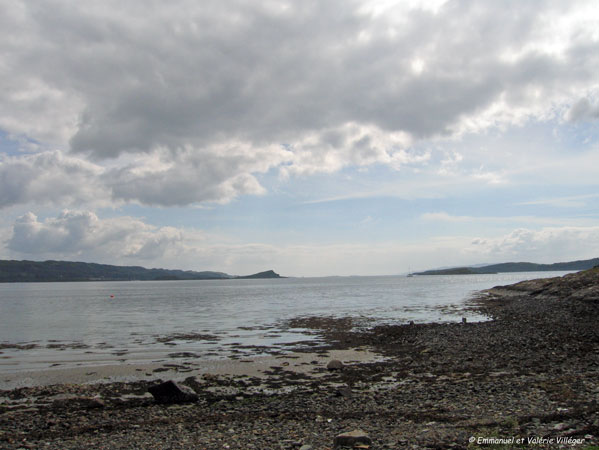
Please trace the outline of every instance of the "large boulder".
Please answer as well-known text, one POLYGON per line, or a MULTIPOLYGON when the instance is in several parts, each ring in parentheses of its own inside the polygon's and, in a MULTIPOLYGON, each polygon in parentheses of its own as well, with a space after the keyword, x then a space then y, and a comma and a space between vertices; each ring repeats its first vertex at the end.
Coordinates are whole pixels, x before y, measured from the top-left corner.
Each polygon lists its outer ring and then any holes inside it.
POLYGON ((153 396, 156 402, 162 404, 183 403, 194 402, 198 400, 198 395, 190 388, 186 386, 178 384, 171 380, 170 380, 163 383, 149 387, 148 390, 153 396))

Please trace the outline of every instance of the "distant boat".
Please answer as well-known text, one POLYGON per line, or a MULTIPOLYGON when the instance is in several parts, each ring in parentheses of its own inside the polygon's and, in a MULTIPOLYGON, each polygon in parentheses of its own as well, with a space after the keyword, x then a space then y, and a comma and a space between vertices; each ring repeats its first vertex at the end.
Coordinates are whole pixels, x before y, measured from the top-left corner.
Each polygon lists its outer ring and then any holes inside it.
POLYGON ((414 275, 411 270, 411 268, 409 268, 408 272, 407 277, 413 277, 414 275))

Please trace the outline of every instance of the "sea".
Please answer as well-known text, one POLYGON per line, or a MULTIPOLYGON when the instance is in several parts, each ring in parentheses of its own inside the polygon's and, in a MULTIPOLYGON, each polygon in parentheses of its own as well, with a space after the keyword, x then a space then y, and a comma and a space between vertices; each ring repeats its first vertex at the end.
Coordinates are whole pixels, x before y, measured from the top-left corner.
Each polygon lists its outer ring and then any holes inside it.
POLYGON ((353 327, 366 328, 385 323, 432 322, 476 321, 489 320, 468 308, 468 303, 477 292, 499 285, 505 285, 528 279, 561 276, 568 272, 527 272, 477 275, 336 277, 238 280, 11 283, 0 284, 0 373, 42 369, 54 366, 112 364, 125 361, 145 362, 161 357, 190 356, 199 359, 218 359, 266 354, 276 351, 289 351, 298 346, 315 345, 322 337, 314 330, 298 327, 292 319, 314 317, 338 318, 353 317, 353 327))

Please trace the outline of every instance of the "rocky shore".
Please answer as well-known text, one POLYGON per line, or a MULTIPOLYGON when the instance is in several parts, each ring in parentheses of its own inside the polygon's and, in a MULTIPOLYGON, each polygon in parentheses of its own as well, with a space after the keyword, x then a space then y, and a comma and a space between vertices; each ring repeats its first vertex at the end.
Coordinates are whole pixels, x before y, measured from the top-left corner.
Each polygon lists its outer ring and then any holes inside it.
POLYGON ((291 354, 258 375, 254 373, 210 374, 199 371, 186 373, 181 383, 198 397, 182 403, 158 403, 147 390, 167 379, 139 380, 127 383, 61 384, 0 391, 0 449, 36 448, 55 449, 129 449, 133 448, 176 449, 330 449, 344 445, 374 449, 409 448, 562 448, 599 449, 599 268, 557 278, 527 281, 510 286, 493 288, 472 301, 471 307, 488 315, 493 320, 475 323, 388 325, 356 330, 352 319, 298 318, 291 325, 314 329, 324 337, 324 344, 310 349, 310 355, 291 354), (349 359, 334 363, 332 350, 367 350, 380 356, 375 362, 363 363, 349 359))

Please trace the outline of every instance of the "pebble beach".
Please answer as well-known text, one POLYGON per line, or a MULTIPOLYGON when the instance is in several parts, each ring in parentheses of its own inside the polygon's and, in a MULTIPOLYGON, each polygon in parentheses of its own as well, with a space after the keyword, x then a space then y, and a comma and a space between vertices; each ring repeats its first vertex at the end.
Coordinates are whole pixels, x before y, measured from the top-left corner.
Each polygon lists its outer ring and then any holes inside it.
POLYGON ((0 448, 94 449, 330 449, 344 446, 375 449, 411 448, 454 449, 499 448, 598 448, 599 438, 599 268, 562 277, 527 281, 482 292, 468 306, 492 320, 480 322, 386 325, 356 329, 351 318, 301 317, 295 324, 321 335, 317 345, 272 356, 210 363, 100 366, 9 374, 3 378, 0 393, 0 448), (196 394, 197 399, 190 402, 158 403, 147 389, 170 379, 196 394))

